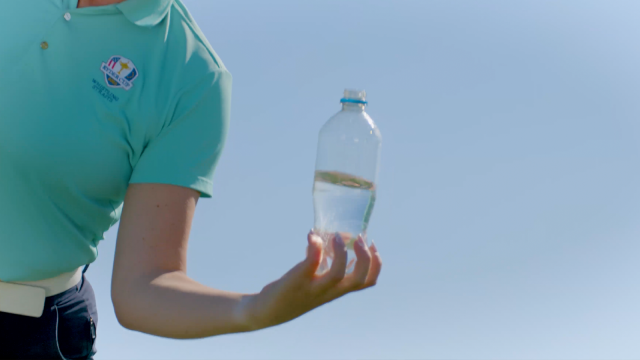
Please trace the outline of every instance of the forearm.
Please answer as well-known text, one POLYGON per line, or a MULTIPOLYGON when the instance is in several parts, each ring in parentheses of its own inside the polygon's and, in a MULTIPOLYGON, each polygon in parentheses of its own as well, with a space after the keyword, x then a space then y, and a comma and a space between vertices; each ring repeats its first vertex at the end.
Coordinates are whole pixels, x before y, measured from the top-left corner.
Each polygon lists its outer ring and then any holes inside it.
POLYGON ((200 338, 223 334, 249 331, 254 329, 245 316, 243 308, 243 299, 247 299, 250 295, 229 292, 213 289, 199 283, 188 277, 184 272, 176 271, 130 281, 125 285, 119 285, 117 290, 111 294, 118 319, 122 325, 129 329, 163 337, 186 339, 200 338))

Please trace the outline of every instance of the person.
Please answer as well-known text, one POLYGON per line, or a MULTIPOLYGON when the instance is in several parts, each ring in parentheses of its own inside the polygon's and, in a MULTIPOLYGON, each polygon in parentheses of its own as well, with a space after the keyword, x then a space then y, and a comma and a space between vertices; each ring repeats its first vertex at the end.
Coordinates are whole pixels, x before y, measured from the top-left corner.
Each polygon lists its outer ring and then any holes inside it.
POLYGON ((180 0, 43 0, 36 3, 20 0, 8 0, 0 13, 0 154, 0 358, 34 358, 91 359, 96 353, 95 342, 99 327, 94 293, 84 271, 97 258, 97 247, 105 232, 120 219, 110 297, 119 323, 127 329, 170 338, 189 339, 256 330, 284 323, 345 294, 374 286, 382 268, 378 250, 359 238, 355 246, 357 261, 354 272, 345 275, 346 249, 340 235, 332 236, 334 262, 328 272, 316 274, 323 252, 322 240, 311 231, 307 237, 306 257, 280 278, 253 294, 241 294, 206 287, 186 276, 186 253, 191 224, 199 198, 211 198, 213 187, 211 181, 226 138, 230 114, 231 76, 180 0))

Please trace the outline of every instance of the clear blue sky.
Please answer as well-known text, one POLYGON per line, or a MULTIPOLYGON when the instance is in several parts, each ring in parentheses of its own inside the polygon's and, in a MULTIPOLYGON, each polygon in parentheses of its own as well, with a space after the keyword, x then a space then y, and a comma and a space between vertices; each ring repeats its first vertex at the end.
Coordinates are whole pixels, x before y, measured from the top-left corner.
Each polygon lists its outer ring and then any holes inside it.
POLYGON ((362 88, 369 92, 369 113, 382 130, 383 146, 378 198, 369 233, 378 244, 385 263, 378 287, 329 304, 293 322, 265 331, 193 341, 173 341, 127 331, 117 325, 108 294, 117 229, 110 230, 100 248, 100 257, 88 273, 96 290, 100 312, 98 359, 636 359, 640 357, 640 20, 639 1, 530 1, 324 0, 302 1, 188 0, 184 1, 234 77, 232 124, 227 146, 216 173, 214 199, 200 201, 191 238, 188 274, 205 284, 226 290, 256 292, 304 257, 305 236, 313 221, 311 193, 317 135, 322 124, 337 111, 344 87, 362 88))

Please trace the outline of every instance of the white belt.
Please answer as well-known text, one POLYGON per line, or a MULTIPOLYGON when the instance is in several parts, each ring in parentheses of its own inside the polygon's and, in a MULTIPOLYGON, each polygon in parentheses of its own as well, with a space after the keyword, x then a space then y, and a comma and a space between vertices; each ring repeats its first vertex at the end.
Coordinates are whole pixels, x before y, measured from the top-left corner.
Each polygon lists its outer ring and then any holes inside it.
POLYGON ((82 272, 84 265, 75 270, 67 273, 62 274, 53 278, 38 281, 26 282, 13 282, 13 284, 18 284, 41 288, 44 289, 47 297, 53 296, 61 293, 71 288, 79 283, 82 278, 82 272))
POLYGON ((57 295, 76 286, 82 278, 83 270, 83 266, 73 271, 52 278, 39 281, 25 282, 4 282, 0 281, 0 312, 4 312, 38 318, 42 315, 46 297, 57 295))

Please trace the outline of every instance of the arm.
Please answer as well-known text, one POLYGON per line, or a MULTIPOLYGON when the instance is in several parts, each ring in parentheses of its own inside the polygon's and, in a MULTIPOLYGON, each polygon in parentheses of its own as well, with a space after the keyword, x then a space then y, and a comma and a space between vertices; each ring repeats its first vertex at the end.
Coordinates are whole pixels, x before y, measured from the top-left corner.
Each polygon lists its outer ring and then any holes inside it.
POLYGON ((126 328, 155 335, 174 338, 199 338, 223 334, 256 330, 289 321, 321 305, 353 291, 361 290, 374 285, 380 272, 381 262, 375 247, 368 248, 362 240, 355 248, 358 259, 354 272, 345 277, 346 249, 339 236, 334 239, 335 259, 331 269, 321 276, 315 275, 322 255, 322 241, 311 233, 308 238, 307 257, 281 278, 266 286, 259 294, 242 294, 213 289, 198 283, 186 276, 186 258, 189 233, 199 195, 197 191, 182 187, 158 184, 131 184, 127 193, 119 229, 112 282, 112 299, 118 321, 126 328))

